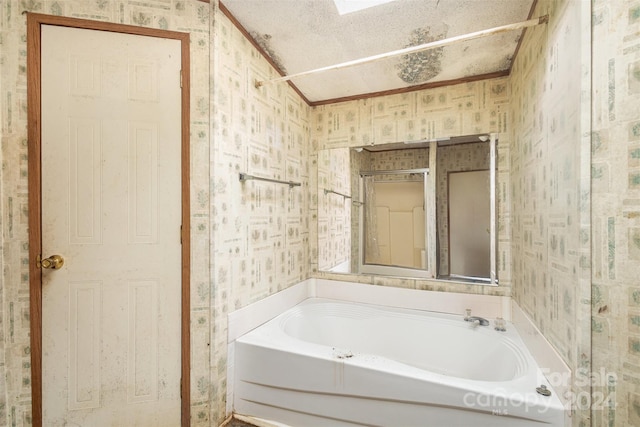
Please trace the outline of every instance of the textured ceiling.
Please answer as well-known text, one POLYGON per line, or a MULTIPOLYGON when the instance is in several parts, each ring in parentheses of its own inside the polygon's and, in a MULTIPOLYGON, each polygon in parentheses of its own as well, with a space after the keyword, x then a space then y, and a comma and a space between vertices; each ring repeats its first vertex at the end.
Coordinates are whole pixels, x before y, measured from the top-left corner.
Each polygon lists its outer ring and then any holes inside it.
MULTIPOLYGON (((285 74, 292 74, 397 50, 406 47, 526 20, 534 0, 399 0, 350 13, 340 15, 333 0, 222 0, 223 5, 248 32, 285 74)), ((517 30, 421 52, 386 59, 362 65, 293 78, 292 82, 310 102, 316 102, 465 78, 500 72, 508 72, 522 32, 517 30)))

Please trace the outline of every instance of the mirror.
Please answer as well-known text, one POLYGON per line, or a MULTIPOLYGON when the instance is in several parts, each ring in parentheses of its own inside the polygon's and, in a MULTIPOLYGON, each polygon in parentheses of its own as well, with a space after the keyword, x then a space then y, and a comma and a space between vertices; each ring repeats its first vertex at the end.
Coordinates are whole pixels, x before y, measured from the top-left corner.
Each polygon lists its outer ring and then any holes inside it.
POLYGON ((361 274, 371 274, 497 284, 496 269, 495 189, 496 135, 479 134, 470 136, 350 148, 334 148, 318 151, 318 266, 320 271, 361 274))

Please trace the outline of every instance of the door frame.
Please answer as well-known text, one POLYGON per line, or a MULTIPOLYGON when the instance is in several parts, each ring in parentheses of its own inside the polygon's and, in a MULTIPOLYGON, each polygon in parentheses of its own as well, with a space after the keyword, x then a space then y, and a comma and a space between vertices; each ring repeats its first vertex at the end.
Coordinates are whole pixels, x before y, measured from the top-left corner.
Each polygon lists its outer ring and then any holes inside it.
POLYGON ((42 427, 42 269, 36 264, 42 248, 41 153, 41 25, 60 26, 179 40, 181 44, 181 180, 182 216, 181 239, 182 244, 181 265, 181 378, 180 386, 181 404, 181 427, 188 427, 190 423, 190 168, 189 146, 190 142, 190 34, 186 33, 80 19, 32 13, 27 13, 27 87, 28 121, 28 198, 30 315, 32 417, 32 426, 42 427))

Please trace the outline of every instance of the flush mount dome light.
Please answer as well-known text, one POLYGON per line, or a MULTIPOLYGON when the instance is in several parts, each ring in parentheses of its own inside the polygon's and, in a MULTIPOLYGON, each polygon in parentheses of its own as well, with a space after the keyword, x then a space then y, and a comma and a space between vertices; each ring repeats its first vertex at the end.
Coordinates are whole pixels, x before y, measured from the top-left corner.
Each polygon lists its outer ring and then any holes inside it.
POLYGON ((395 1, 396 0, 333 0, 338 11, 340 15, 342 15, 363 10, 368 8, 395 1))

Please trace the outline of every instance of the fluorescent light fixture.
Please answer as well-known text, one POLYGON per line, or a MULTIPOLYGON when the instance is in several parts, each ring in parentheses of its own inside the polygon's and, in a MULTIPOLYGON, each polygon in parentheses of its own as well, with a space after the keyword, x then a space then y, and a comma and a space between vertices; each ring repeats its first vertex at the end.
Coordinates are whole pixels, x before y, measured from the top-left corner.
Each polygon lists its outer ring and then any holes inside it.
POLYGON ((344 15, 350 13, 355 12, 383 4, 389 3, 396 0, 333 0, 338 11, 339 15, 344 15))

